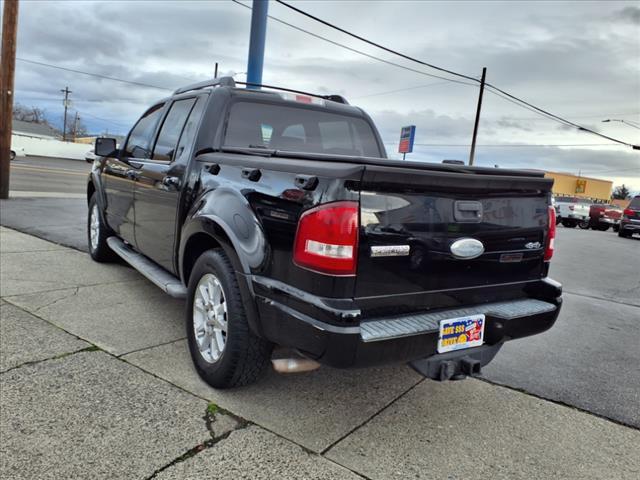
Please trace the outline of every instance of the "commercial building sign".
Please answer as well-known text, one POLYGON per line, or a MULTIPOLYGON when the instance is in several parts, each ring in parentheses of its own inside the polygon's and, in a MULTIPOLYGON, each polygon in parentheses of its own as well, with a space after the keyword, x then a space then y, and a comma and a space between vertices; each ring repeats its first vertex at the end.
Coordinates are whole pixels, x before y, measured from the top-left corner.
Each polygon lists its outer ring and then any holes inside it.
POLYGON ((576 180, 576 184, 575 193, 585 193, 586 191, 586 187, 587 183, 586 179, 580 179, 580 178, 576 180))
POLYGON ((415 134, 416 126, 406 126, 401 129, 399 148, 398 152, 403 154, 412 152, 414 143, 415 134))

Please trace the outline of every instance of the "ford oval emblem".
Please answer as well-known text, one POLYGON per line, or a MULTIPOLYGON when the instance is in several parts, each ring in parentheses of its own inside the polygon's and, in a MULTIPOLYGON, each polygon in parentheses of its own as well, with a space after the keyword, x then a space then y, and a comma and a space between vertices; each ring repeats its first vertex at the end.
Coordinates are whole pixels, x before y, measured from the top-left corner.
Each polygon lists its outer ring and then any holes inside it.
POLYGON ((460 259, 473 259, 478 257, 484 253, 484 246, 482 242, 476 239, 470 238, 465 238, 454 241, 451 245, 450 249, 453 256, 460 259))

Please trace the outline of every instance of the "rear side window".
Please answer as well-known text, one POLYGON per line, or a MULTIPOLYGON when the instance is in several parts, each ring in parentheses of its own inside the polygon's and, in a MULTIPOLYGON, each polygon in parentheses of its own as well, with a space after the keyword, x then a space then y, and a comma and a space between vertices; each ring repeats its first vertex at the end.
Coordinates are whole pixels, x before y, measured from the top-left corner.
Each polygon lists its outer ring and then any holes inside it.
POLYGON ((636 210, 640 209, 640 196, 635 196, 631 201, 628 207, 636 210))
POLYGON ((371 124, 363 119, 309 108, 290 106, 243 102, 237 102, 231 108, 225 141, 225 146, 261 148, 298 152, 356 156, 382 157, 371 124))
POLYGON ((190 98, 177 101, 173 103, 162 125, 153 153, 153 160, 169 162, 173 160, 177 144, 186 122, 188 116, 195 102, 195 98, 190 98))
POLYGON ((160 118, 164 104, 158 104, 147 111, 139 120, 130 133, 125 149, 126 156, 130 157, 147 159, 151 157, 151 147, 153 139, 153 135, 157 124, 160 118))

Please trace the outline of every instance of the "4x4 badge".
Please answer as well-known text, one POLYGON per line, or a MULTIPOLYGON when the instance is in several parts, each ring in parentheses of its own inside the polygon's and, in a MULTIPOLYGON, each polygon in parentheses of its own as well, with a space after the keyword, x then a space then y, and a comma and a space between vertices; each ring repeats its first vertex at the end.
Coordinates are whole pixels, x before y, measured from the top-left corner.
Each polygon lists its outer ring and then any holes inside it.
POLYGON ((530 249, 538 249, 541 247, 541 243, 539 242, 530 242, 525 244, 525 248, 530 249))

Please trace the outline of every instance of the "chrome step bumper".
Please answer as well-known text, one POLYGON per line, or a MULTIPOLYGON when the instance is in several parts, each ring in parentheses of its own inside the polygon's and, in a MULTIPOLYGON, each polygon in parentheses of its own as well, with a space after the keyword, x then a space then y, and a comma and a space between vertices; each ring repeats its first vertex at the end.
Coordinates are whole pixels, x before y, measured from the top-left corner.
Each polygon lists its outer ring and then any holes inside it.
POLYGON ((440 320, 462 317, 477 314, 482 314, 507 320, 551 312, 557 308, 554 304, 534 299, 523 299, 519 300, 490 303, 458 309, 442 310, 437 312, 417 314, 406 316, 387 317, 369 321, 363 321, 360 325, 360 335, 363 342, 375 342, 439 331, 439 324, 440 320))
POLYGON ((177 298, 186 298, 187 290, 180 280, 169 272, 161 267, 145 256, 135 251, 127 245, 120 239, 114 236, 107 238, 108 246, 119 256, 153 283, 171 296, 177 298))

